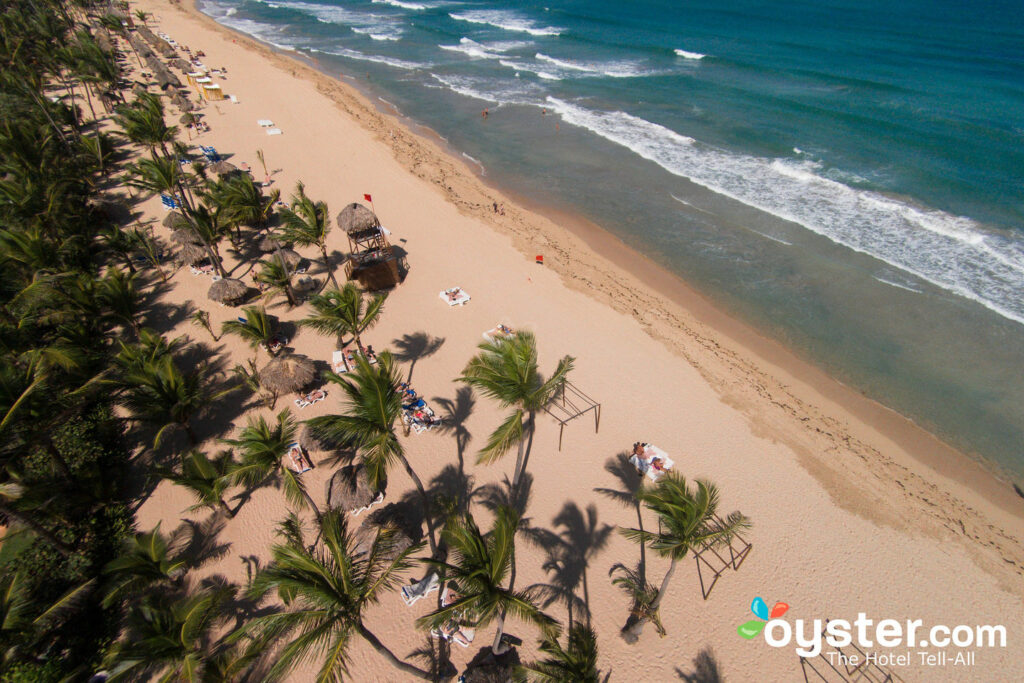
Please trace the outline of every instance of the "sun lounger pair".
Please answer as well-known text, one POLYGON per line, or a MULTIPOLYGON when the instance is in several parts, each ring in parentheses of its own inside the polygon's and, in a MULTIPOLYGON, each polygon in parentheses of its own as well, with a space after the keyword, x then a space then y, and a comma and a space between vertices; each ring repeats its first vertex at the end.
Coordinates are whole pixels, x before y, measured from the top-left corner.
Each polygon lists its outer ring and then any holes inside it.
POLYGON ((450 306, 464 305, 469 302, 471 298, 469 294, 459 287, 454 287, 441 291, 438 296, 450 306))
POLYGON ((191 273, 194 275, 209 275, 214 273, 214 269, 212 265, 206 265, 198 267, 194 266, 190 266, 191 273))
POLYGON ((199 146, 203 154, 209 162, 214 163, 221 160, 220 156, 214 148, 209 146, 199 146))
POLYGON ((674 461, 670 458, 666 452, 655 446, 648 444, 644 444, 644 454, 643 458, 633 453, 630 457, 629 460, 641 475, 646 474, 653 482, 657 482, 663 474, 674 466, 674 461), (652 465, 655 458, 659 459, 660 470, 652 465))
POLYGON ((418 399, 414 405, 409 407, 403 406, 403 422, 411 428, 415 433, 419 434, 433 429, 441 423, 441 418, 437 418, 432 410, 422 399, 418 399))
POLYGON ((289 445, 288 450, 285 456, 286 460, 286 466, 294 472, 300 475, 314 468, 312 464, 304 450, 296 441, 289 445))
POLYGON ((401 594, 404 601, 407 606, 412 606, 416 601, 439 589, 439 579, 436 573, 431 573, 420 581, 401 587, 401 594))
POLYGON ((314 404, 325 399, 327 395, 327 390, 319 389, 296 398, 294 402, 300 409, 314 404))
POLYGON ((494 341, 498 339, 510 337, 514 335, 515 333, 514 329, 509 326, 499 323, 497 326, 481 334, 486 341, 494 341))
POLYGON ((165 194, 161 194, 161 202, 163 207, 167 210, 171 210, 179 208, 178 202, 172 196, 165 194))

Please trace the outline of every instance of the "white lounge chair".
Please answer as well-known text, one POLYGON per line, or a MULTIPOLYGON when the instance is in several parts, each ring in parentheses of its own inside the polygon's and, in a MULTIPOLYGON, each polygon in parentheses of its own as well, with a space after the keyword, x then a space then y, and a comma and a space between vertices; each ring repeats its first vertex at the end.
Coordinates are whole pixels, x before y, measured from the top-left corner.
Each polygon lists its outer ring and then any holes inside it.
POLYGON ((401 594, 403 599, 407 606, 411 606, 417 601, 432 592, 438 590, 439 586, 439 581, 438 577, 435 573, 431 573, 421 581, 401 587, 401 594))
POLYGON ((228 99, 234 104, 238 104, 239 102, 237 96, 233 94, 228 94, 228 99))
POLYGON ((259 126, 268 128, 274 125, 272 120, 266 119, 261 119, 256 122, 259 126))
POLYGON ((450 306, 464 305, 472 299, 469 294, 459 287, 454 287, 441 291, 439 294, 439 298, 450 306))
POLYGON ((267 129, 267 135, 281 135, 283 131, 279 128, 274 127, 276 128, 271 128, 267 129))
POLYGON ((343 374, 349 371, 350 369, 345 357, 346 355, 345 351, 341 350, 337 350, 332 353, 331 370, 337 374, 343 374))
POLYGON ((509 326, 499 323, 497 326, 481 334, 486 341, 495 341, 496 339, 509 337, 514 334, 514 330, 509 326))

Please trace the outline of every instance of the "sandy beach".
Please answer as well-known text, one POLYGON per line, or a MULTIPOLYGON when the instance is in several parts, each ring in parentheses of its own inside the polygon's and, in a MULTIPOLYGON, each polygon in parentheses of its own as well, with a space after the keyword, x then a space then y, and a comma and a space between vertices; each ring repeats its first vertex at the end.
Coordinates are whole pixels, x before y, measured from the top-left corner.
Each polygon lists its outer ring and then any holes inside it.
MULTIPOLYGON (((711 652, 726 680, 802 681, 801 663, 792 650, 737 636, 754 596, 789 603, 791 619, 856 618, 922 619, 925 624, 1002 624, 1007 632, 1006 648, 979 648, 972 667, 909 665, 892 669, 902 680, 1017 680, 1024 627, 1024 502, 1010 486, 905 419, 848 389, 712 307, 677 280, 594 226, 574 217, 539 214, 489 186, 434 141, 341 81, 219 26, 190 7, 154 0, 134 4, 153 15, 150 25, 188 47, 205 51, 204 63, 228 71, 220 86, 239 101, 208 102, 200 109, 211 130, 194 139, 263 175, 255 152, 262 149, 274 184, 286 202, 301 179, 309 196, 327 201, 332 219, 342 207, 370 193, 378 216, 408 260, 408 277, 388 297, 382 321, 363 337, 376 349, 402 351, 418 336, 435 339, 436 351, 404 365, 418 391, 436 407, 458 400, 456 379, 487 330, 502 322, 537 334, 542 373, 567 354, 577 358, 571 381, 601 404, 600 430, 588 415, 567 424, 560 452, 558 422, 541 414, 529 467, 533 480, 529 525, 562 533, 554 519, 565 510, 593 511, 597 526, 635 526, 637 514, 596 490, 624 488, 613 472, 636 440, 659 445, 687 478, 708 478, 721 488, 723 511, 740 510, 752 520, 750 554, 738 570, 726 569, 705 601, 694 560, 682 562, 660 611, 668 635, 661 639, 650 626, 635 646, 618 637, 630 604, 607 576, 614 563, 636 564, 639 548, 614 531, 591 559, 585 577, 602 669, 614 680, 675 680, 693 674, 698 653, 711 652), (449 307, 437 298, 439 290, 459 285, 473 297, 467 306, 449 307), (258 121, 269 118, 284 133, 269 137, 258 121)), ((499 482, 513 470, 514 455, 492 465, 476 465, 476 453, 504 414, 490 399, 475 395, 459 420, 471 440, 462 454, 451 430, 402 437, 411 463, 427 487, 452 486, 451 473, 461 460, 471 488, 499 482)), ((276 525, 290 509, 280 490, 258 489, 216 536, 227 552, 198 571, 244 584, 248 558, 266 564, 276 525)), ((254 355, 241 340, 227 335, 215 344, 184 312, 208 310, 215 330, 238 313, 206 299, 210 278, 176 271, 161 302, 175 313, 152 323, 168 336, 184 335, 212 347, 227 369, 254 355)), ((402 658, 427 639, 413 622, 429 610, 425 600, 406 608, 397 592, 369 614, 368 626, 402 658)), ((163 481, 137 512, 138 528, 171 530, 186 520, 207 521, 208 511, 188 512, 189 493, 163 481)), ((233 410, 234 423, 205 419, 196 428, 205 439, 232 438, 249 417, 274 414, 289 405, 300 419, 339 412, 339 390, 330 388, 327 400, 298 411, 287 397, 271 409, 233 410)), ((354 681, 400 680, 399 673, 361 640, 351 646, 354 681)), ((516 553, 519 586, 548 583, 545 550, 522 541, 516 553)), ((336 341, 303 329, 287 344, 290 351, 328 362, 336 341)), ((304 478, 318 506, 335 465, 322 453, 304 478)), ((389 477, 388 501, 416 494, 400 467, 389 477)), ((535 656, 537 632, 513 621, 507 630, 523 640, 523 660, 535 656)), ((487 628, 469 649, 453 648, 452 661, 461 668, 494 634, 487 628)), ((309 311, 276 303, 269 311, 283 322, 297 322, 309 311)), ((249 263, 222 246, 227 268, 248 278, 249 263)), ((649 579, 659 583, 668 563, 649 554, 649 579)), ((147 219, 163 220, 159 197, 140 205, 147 219)), ((347 252, 345 234, 334 228, 329 250, 347 252)), ((291 680, 312 680, 316 666, 308 663, 291 680)), ((320 279, 317 249, 302 250, 320 279)), ((565 607, 554 603, 547 611, 564 622, 565 607)))

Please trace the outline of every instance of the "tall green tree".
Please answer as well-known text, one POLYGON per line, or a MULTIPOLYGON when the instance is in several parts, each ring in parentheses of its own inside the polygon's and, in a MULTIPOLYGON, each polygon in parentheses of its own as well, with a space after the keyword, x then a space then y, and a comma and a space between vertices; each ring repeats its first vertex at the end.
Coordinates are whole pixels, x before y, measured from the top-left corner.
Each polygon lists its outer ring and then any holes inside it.
POLYGON ((362 356, 358 357, 356 369, 342 377, 332 373, 328 378, 341 387, 345 395, 344 413, 339 415, 324 415, 306 421, 312 433, 331 443, 348 444, 356 448, 366 469, 370 485, 374 490, 383 491, 386 485, 389 469, 400 462, 419 492, 429 530, 428 536, 433 554, 437 551, 430 500, 421 481, 406 457, 404 449, 396 434, 396 423, 401 419, 402 409, 401 396, 397 390, 400 380, 399 374, 392 355, 386 351, 379 354, 377 364, 372 365, 362 356))
POLYGON ((297 323, 301 326, 310 328, 321 334, 337 336, 340 347, 344 345, 344 335, 351 335, 358 345, 362 347, 361 334, 372 327, 379 321, 387 294, 373 295, 367 299, 359 288, 352 283, 347 283, 340 289, 329 290, 310 298, 309 302, 315 311, 297 323))
POLYGON ((164 478, 189 491, 197 502, 188 509, 191 511, 206 507, 213 509, 219 508, 230 518, 234 517, 235 513, 224 500, 224 494, 231 485, 235 464, 232 453, 227 451, 212 459, 200 450, 192 450, 181 455, 181 463, 179 469, 158 468, 157 472, 164 478))
POLYGON ((297 303, 291 282, 292 272, 279 253, 259 262, 262 267, 255 277, 258 282, 265 286, 263 296, 269 300, 284 293, 290 307, 295 307, 297 303))
POLYGON ((291 208, 282 209, 279 213, 282 223, 280 230, 285 239, 297 245, 304 246, 316 245, 321 252, 324 265, 334 289, 338 290, 339 286, 334 273, 334 267, 329 258, 326 243, 330 228, 330 222, 328 206, 325 201, 314 201, 305 194, 303 182, 299 182, 292 198, 291 208))
POLYGON ((126 542, 121 554, 106 564, 104 571, 106 585, 103 603, 108 607, 117 604, 123 600, 138 596, 154 588, 165 588, 181 579, 186 572, 186 564, 184 560, 171 554, 168 539, 162 534, 159 523, 151 531, 137 534, 126 542))
POLYGON ((459 599, 417 620, 419 628, 440 628, 451 620, 468 619, 471 625, 481 629, 496 621, 497 627, 491 651, 498 656, 509 649, 502 639, 506 618, 509 614, 538 627, 551 639, 557 634, 557 621, 541 611, 528 592, 510 590, 504 586, 514 563, 514 537, 520 521, 519 514, 511 508, 502 506, 497 509, 492 530, 486 535, 481 533, 471 515, 450 518, 441 536, 449 549, 447 562, 429 558, 425 561, 443 571, 447 581, 457 584, 459 599))
MULTIPOLYGON (((716 485, 704 480, 697 480, 694 488, 690 488, 684 477, 669 471, 659 481, 655 487, 641 491, 637 496, 647 509, 655 513, 659 521, 659 532, 654 532, 630 528, 620 528, 621 533, 629 539, 647 546, 660 556, 670 558, 670 564, 655 598, 648 608, 651 613, 657 613, 678 563, 694 548, 719 547, 728 544, 736 532, 750 527, 750 521, 739 512, 732 512, 723 519, 718 514, 720 495, 716 485)), ((643 616, 622 633, 629 640, 635 641, 650 616, 643 616)))
POLYGON ((547 638, 542 640, 539 648, 542 654, 548 655, 545 659, 518 667, 514 674, 513 680, 524 683, 528 681, 539 683, 547 682, 558 683, 568 682, 577 683, 599 683, 601 672, 597 667, 598 653, 596 635, 590 627, 582 623, 576 623, 570 629, 566 646, 563 648, 556 638, 547 638))
POLYGON ((271 342, 275 336, 275 325, 262 306, 247 306, 242 309, 246 321, 233 320, 225 321, 222 325, 222 334, 233 334, 246 341, 249 347, 257 351, 262 346, 270 356, 276 355, 270 348, 271 342))
POLYGON ((191 444, 196 445, 198 440, 191 423, 192 418, 207 408, 212 401, 227 393, 223 392, 214 395, 206 367, 200 366, 187 372, 181 371, 170 356, 165 357, 124 372, 117 381, 122 390, 119 400, 137 420, 151 424, 158 429, 154 437, 154 448, 159 447, 166 432, 174 427, 184 429, 191 444))
POLYGON ((282 541, 272 547, 273 561, 256 576, 251 593, 262 597, 275 590, 291 609, 257 616, 247 621, 238 637, 251 634, 261 643, 269 638, 289 640, 277 654, 266 676, 272 680, 284 677, 300 662, 316 656, 323 661, 315 680, 324 683, 338 681, 350 675, 348 649, 354 636, 361 637, 405 675, 432 681, 430 674, 398 658, 364 623, 363 616, 369 608, 397 589, 402 577, 415 563, 409 558, 423 546, 414 545, 400 551, 394 529, 379 528, 366 554, 357 551, 357 540, 348 532, 346 514, 333 509, 325 513, 320 523, 321 543, 310 546, 304 538, 298 520, 294 516, 281 525, 282 541))
POLYGON ((512 409, 505 419, 490 435, 478 458, 478 463, 493 463, 507 454, 513 447, 517 447, 517 458, 512 485, 517 488, 526 468, 534 435, 536 413, 552 400, 574 366, 574 358, 566 356, 560 360, 551 376, 545 381, 538 370, 536 339, 530 331, 518 331, 513 336, 485 342, 478 346, 480 352, 470 360, 458 379, 496 401, 504 408, 512 409))

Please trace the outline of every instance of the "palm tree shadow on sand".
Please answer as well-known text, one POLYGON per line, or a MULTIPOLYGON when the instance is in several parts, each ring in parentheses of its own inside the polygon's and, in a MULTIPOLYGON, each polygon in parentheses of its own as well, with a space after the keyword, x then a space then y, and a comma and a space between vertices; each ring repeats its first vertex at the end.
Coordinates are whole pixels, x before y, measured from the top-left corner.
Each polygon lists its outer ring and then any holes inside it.
POLYGON ((693 659, 693 671, 688 673, 676 666, 675 672, 679 678, 687 683, 721 683, 724 679, 721 673, 720 665, 709 647, 701 650, 693 659))
POLYGON ((418 332, 410 334, 406 334, 399 338, 392 340, 392 344, 395 349, 393 353, 396 360, 409 363, 409 370, 406 381, 411 382, 415 365, 418 360, 428 357, 436 353, 445 342, 445 338, 432 336, 425 332, 418 332))

